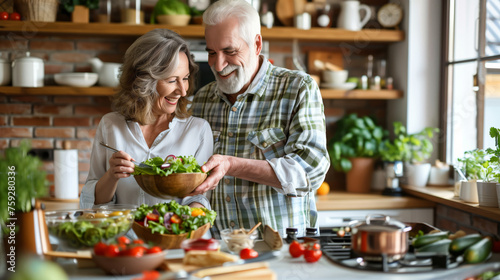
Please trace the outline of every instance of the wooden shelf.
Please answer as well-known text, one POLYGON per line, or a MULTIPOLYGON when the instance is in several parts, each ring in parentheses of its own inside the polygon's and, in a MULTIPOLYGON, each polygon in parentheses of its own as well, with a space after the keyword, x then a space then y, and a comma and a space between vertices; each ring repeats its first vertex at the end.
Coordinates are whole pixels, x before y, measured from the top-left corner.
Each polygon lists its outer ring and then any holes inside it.
POLYGON ((21 87, 14 87, 4 86, 0 88, 0 94, 9 95, 59 95, 96 96, 109 96, 113 94, 113 88, 109 87, 77 87, 55 86, 48 86, 35 88, 21 87))
MULTIPOLYGON (((204 27, 200 25, 177 26, 163 25, 153 25, 149 24, 141 25, 128 25, 117 23, 88 23, 54 22, 7 21, 0 21, 0 33, 14 32, 15 33, 34 35, 38 33, 43 34, 57 34, 80 35, 103 36, 122 36, 136 37, 146 33, 151 30, 157 28, 164 28, 172 30, 187 38, 204 38, 204 27)), ((290 27, 274 27, 270 29, 262 27, 262 35, 264 40, 291 40, 296 39, 306 41, 339 42, 347 41, 360 42, 397 42, 405 40, 405 35, 403 31, 399 30, 367 29, 359 31, 351 31, 342 29, 326 28, 312 28, 309 30, 303 30, 290 27)))
POLYGON ((387 100, 392 99, 398 99, 403 97, 403 92, 398 90, 351 90, 347 91, 343 90, 325 89, 320 89, 323 99, 383 99, 387 100))
MULTIPOLYGON (((99 96, 111 96, 114 92, 112 87, 89 87, 85 88, 60 86, 48 86, 36 88, 18 87, 2 86, 4 87, 0 87, 0 94, 7 95, 76 95, 99 96)), ((323 99, 397 99, 402 97, 402 92, 394 90, 383 90, 379 91, 367 90, 355 90, 347 91, 341 90, 321 89, 321 92, 323 99)))

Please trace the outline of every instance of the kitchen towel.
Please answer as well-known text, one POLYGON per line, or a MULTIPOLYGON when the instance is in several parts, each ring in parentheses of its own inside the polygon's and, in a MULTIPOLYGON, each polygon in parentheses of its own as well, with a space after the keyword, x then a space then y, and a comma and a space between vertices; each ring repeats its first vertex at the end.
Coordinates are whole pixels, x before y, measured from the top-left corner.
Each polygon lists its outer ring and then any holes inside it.
POLYGON ((78 151, 74 149, 70 149, 66 150, 54 150, 54 169, 55 197, 59 199, 77 199, 79 191, 78 176, 78 151))

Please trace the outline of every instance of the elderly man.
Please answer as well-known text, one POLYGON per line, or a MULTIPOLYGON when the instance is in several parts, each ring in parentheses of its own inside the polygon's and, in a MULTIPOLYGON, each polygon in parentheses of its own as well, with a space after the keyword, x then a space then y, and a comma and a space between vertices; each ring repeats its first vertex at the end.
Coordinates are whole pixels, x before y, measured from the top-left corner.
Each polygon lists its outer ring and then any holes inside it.
POLYGON ((209 64, 217 80, 196 92, 192 105, 193 115, 207 120, 212 127, 214 138, 214 155, 201 167, 205 171, 210 171, 209 177, 192 194, 205 193, 218 215, 212 232, 215 238, 219 236, 219 231, 225 228, 248 228, 260 222, 278 231, 283 237, 287 228, 297 228, 299 237, 304 235, 307 227, 315 227, 316 210, 314 193, 323 181, 330 164, 326 146, 325 120, 322 99, 317 85, 310 76, 305 73, 274 66, 261 54, 262 44, 259 15, 253 7, 243 0, 219 0, 209 7, 203 16, 209 64))

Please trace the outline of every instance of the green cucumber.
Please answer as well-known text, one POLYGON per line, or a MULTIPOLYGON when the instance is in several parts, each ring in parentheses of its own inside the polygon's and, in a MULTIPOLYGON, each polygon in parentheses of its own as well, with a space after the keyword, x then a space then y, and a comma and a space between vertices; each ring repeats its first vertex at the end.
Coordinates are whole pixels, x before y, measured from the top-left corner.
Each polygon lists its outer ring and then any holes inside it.
POLYGON ((420 236, 419 236, 413 239, 412 244, 416 249, 443 239, 447 239, 448 237, 448 232, 438 232, 436 233, 427 234, 420 236))
POLYGON ((442 254, 448 254, 451 242, 453 242, 449 239, 442 239, 435 242, 426 245, 417 249, 416 250, 417 253, 424 252, 432 252, 442 254))
POLYGON ((492 250, 492 242, 489 237, 484 237, 479 241, 467 248, 464 253, 464 259, 466 263, 468 263, 473 264, 482 262, 486 260, 490 254, 492 250))
POLYGON ((476 243, 482 239, 482 235, 475 233, 477 234, 471 234, 455 239, 451 242, 450 247, 449 249, 451 253, 455 255, 459 255, 463 253, 468 247, 476 243))

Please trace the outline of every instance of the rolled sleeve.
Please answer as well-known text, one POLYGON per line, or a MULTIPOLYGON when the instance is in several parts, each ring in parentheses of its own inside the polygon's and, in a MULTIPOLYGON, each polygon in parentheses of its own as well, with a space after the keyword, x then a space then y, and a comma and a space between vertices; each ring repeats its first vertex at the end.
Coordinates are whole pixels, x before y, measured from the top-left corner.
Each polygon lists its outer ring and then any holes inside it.
POLYGON ((183 205, 188 205, 194 202, 200 203, 201 204, 206 208, 210 210, 211 210, 211 207, 208 199, 203 195, 197 195, 193 196, 184 197, 181 203, 183 205))

